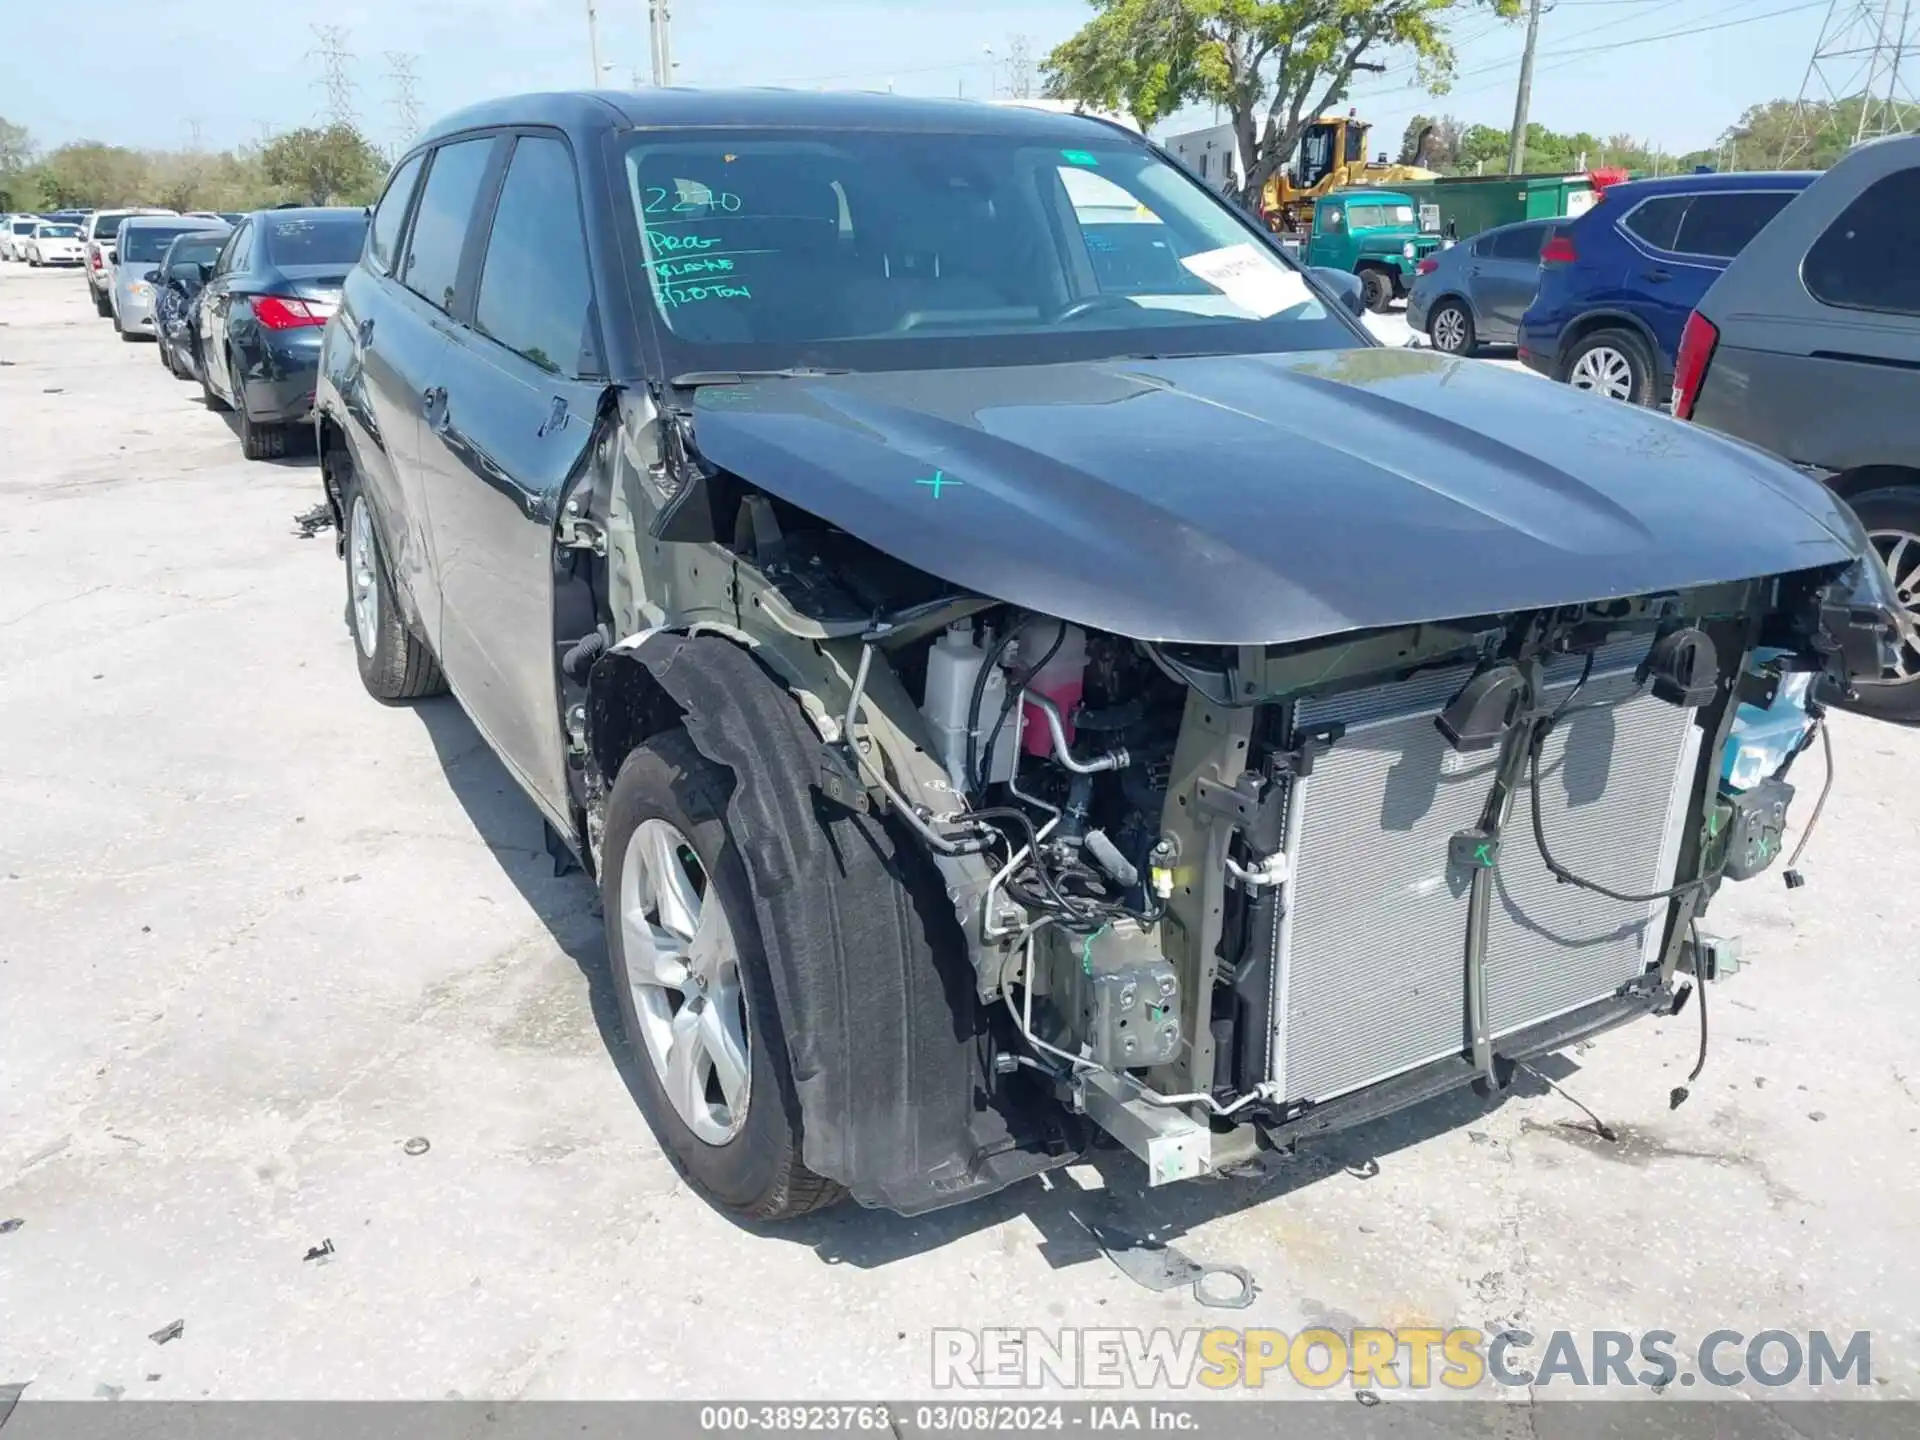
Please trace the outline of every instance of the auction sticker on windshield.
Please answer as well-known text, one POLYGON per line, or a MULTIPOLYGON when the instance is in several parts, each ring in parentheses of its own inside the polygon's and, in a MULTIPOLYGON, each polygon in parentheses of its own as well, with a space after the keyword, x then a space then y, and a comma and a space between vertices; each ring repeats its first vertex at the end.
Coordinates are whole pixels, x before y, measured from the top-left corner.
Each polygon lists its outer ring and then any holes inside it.
POLYGON ((1258 318, 1265 319, 1311 299, 1310 293, 1299 277, 1248 242, 1183 257, 1179 263, 1191 273, 1215 287, 1229 299, 1258 318))

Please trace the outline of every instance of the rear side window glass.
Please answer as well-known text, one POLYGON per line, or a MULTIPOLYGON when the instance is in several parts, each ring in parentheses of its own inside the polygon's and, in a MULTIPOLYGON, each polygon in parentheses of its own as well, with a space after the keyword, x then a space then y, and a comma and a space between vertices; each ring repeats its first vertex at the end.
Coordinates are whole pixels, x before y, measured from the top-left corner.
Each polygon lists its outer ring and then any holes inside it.
POLYGON ((1675 248, 1676 237, 1691 196, 1661 196, 1646 201, 1631 212, 1622 223, 1625 229, 1652 248, 1671 251, 1675 248))
POLYGON ((391 179, 375 211, 371 226, 370 254, 376 267, 384 273, 390 273, 394 268, 401 228, 409 201, 415 188, 425 158, 424 153, 410 158, 400 166, 391 179))
POLYGON ((1492 254, 1498 259, 1528 262, 1537 261, 1549 227, 1541 226, 1527 226, 1505 231, 1496 236, 1492 254))
POLYGON ((476 302, 475 325, 481 331, 549 372, 577 375, 596 373, 592 290, 573 165, 567 146, 555 139, 523 136, 516 143, 496 208, 476 302))
POLYGON ((221 253, 216 264, 216 274, 226 274, 235 268, 251 241, 251 230, 252 222, 248 220, 243 222, 230 238, 221 253))
POLYGON ((1793 197, 1789 192, 1727 192, 1696 196, 1681 222, 1676 248, 1680 253, 1729 259, 1738 254, 1793 197))
POLYGON ((452 309, 463 246, 494 142, 490 136, 446 145, 435 151, 413 226, 401 280, 409 288, 442 310, 452 309))
POLYGON ((1813 297, 1828 306, 1920 316, 1920 222, 1920 168, 1912 168, 1883 177, 1868 187, 1834 220, 1810 248, 1802 269, 1802 279, 1813 297))

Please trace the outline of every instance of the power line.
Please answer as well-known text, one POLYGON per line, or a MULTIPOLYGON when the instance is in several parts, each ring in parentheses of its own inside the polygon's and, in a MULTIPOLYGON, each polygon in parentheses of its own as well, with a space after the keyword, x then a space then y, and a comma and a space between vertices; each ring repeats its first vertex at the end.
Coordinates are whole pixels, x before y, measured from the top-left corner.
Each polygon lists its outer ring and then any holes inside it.
POLYGON ((319 42, 318 47, 308 54, 318 56, 322 63, 322 74, 318 82, 325 92, 324 111, 329 124, 337 126, 354 126, 358 119, 354 104, 355 85, 349 69, 354 57, 346 47, 349 32, 346 27, 335 25, 311 26, 319 42))

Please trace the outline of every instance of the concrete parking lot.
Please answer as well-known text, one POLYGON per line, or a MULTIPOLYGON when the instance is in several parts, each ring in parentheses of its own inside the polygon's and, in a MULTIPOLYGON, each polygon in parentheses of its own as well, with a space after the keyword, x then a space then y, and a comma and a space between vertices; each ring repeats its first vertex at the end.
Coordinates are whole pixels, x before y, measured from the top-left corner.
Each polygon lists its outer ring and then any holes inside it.
POLYGON ((0 271, 0 1216, 0 1342, 0 1383, 30 1382, 30 1397, 899 1397, 929 1394, 936 1327, 1412 1325, 1591 1329, 1872 1331, 1873 1396, 1920 1396, 1920 1258, 1914 1197, 1920 1194, 1920 732, 1837 718, 1837 784, 1795 893, 1774 873, 1722 892, 1714 928, 1744 934, 1751 968, 1712 991, 1710 1066, 1678 1110, 1667 1099, 1695 1058, 1696 1010, 1583 1045, 1553 1072, 1617 1134, 1603 1141, 1570 1103, 1536 1085, 1496 1106, 1458 1095, 1272 1165, 1268 1174, 1145 1192, 1130 1161, 1081 1166, 970 1208, 912 1220, 846 1207, 782 1228, 741 1228, 688 1194, 651 1139, 615 1060, 595 893, 579 875, 554 878, 536 817, 451 700, 383 709, 359 688, 331 535, 298 539, 289 521, 319 498, 312 458, 248 464, 225 420, 92 313, 78 275, 0 271), (1261 1291, 1251 1310, 1217 1311, 1130 1280, 1088 1240, 1090 1218, 1166 1239, 1195 1260, 1247 1266, 1261 1291))

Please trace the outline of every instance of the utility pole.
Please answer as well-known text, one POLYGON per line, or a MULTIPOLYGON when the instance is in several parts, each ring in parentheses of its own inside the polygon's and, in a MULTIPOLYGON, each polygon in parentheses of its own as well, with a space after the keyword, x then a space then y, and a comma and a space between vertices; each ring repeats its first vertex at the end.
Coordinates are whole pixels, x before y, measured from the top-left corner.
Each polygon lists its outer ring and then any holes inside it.
POLYGON ((1530 0, 1528 25, 1518 84, 1514 121, 1510 137, 1508 164, 1508 174, 1523 173, 1529 117, 1530 97, 1538 33, 1542 9, 1542 0, 1530 0))
POLYGON ((600 58, 597 21, 597 7, 594 0, 586 0, 586 14, 591 70, 590 89, 599 89, 602 84, 602 70, 600 58))
POLYGON ((651 56, 654 84, 664 86, 674 84, 671 36, 671 13, 668 0, 649 0, 649 24, 651 56))

